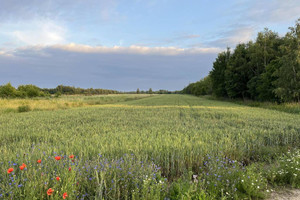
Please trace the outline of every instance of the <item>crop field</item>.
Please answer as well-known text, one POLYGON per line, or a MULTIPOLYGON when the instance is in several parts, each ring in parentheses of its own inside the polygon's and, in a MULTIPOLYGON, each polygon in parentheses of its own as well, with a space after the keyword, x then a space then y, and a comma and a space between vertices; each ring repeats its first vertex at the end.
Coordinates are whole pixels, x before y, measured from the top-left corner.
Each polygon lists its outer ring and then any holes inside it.
MULTIPOLYGON (((256 199, 268 197, 270 182, 275 183, 279 175, 264 174, 263 169, 280 155, 300 146, 300 115, 266 109, 251 107, 186 95, 149 95, 142 98, 132 98, 122 97, 122 100, 111 100, 107 103, 93 103, 92 106, 75 107, 67 109, 39 110, 28 112, 1 112, 0 120, 0 199, 124 199, 256 199), (54 193, 50 197, 47 193, 54 193), (12 168, 12 172, 7 171, 12 168)), ((109 98, 121 98, 116 95, 109 98)))
POLYGON ((138 94, 140 95, 132 94, 110 94, 108 95, 96 95, 92 96, 74 95, 64 95, 59 98, 42 98, 38 97, 29 99, 0 99, 0 113, 20 112, 19 108, 28 108, 27 111, 32 110, 34 111, 51 110, 67 109, 77 107, 84 107, 94 105, 110 104, 120 102, 135 100, 151 96, 154 94, 138 94))

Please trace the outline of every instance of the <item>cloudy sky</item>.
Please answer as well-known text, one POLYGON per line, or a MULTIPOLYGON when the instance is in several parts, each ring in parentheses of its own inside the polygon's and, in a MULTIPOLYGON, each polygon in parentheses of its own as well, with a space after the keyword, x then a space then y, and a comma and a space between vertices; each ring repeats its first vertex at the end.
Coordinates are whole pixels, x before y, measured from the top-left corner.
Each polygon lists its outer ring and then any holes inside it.
POLYGON ((277 32, 281 35, 285 34, 300 16, 300 0, 186 0, 43 0, 1 0, 0 5, 0 85, 10 82, 15 86, 22 84, 34 84, 40 87, 55 87, 60 84, 86 88, 91 87, 113 89, 124 91, 136 90, 138 88, 146 90, 150 88, 156 89, 180 90, 190 82, 197 81, 208 74, 218 53, 228 47, 235 47, 236 44, 254 39, 257 33, 267 27, 277 32))

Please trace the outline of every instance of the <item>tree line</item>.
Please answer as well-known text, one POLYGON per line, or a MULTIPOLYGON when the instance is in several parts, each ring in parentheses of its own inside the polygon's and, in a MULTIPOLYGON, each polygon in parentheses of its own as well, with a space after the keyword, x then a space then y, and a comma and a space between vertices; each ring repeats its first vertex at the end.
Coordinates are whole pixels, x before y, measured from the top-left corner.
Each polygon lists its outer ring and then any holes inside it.
POLYGON ((109 94, 116 94, 121 92, 115 91, 117 90, 100 89, 96 89, 90 88, 86 89, 80 88, 76 88, 72 86, 69 86, 59 85, 55 88, 40 88, 34 85, 29 84, 27 85, 21 85, 16 88, 11 85, 11 83, 6 83, 8 84, 2 85, 0 87, 0 97, 3 98, 25 98, 40 97, 44 97, 53 95, 57 96, 64 95, 74 95, 78 94, 85 95, 109 94))
POLYGON ((77 87, 69 86, 59 85, 55 88, 40 88, 36 86, 31 84, 25 85, 21 85, 16 88, 11 85, 11 83, 6 83, 8 84, 0 85, 0 98, 23 98, 44 97, 55 96, 57 97, 61 95, 90 95, 113 94, 168 94, 181 93, 181 91, 170 91, 161 89, 153 92, 152 88, 146 91, 138 89, 136 91, 128 92, 122 92, 115 90, 101 89, 97 89, 91 88, 85 89, 77 87))
POLYGON ((203 95, 212 94, 218 97, 248 99, 260 101, 266 101, 289 102, 293 101, 300 102, 300 19, 298 19, 294 27, 290 27, 288 32, 282 37, 267 28, 263 31, 259 32, 255 40, 247 43, 239 43, 232 52, 228 47, 226 51, 220 53, 213 64, 213 67, 208 76, 197 82, 190 84, 182 90, 184 94, 203 95))

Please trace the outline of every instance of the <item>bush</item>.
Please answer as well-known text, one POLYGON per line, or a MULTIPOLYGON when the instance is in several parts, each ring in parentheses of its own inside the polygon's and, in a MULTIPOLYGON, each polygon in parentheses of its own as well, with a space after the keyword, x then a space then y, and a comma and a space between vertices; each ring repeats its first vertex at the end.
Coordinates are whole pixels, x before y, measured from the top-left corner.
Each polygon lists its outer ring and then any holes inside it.
POLYGON ((0 86, 0 97, 6 98, 11 97, 15 97, 16 95, 16 89, 9 83, 8 83, 5 85, 0 86))
POLYGON ((299 167, 300 159, 300 151, 298 150, 294 152, 288 151, 288 153, 287 154, 283 154, 279 159, 279 161, 272 166, 266 173, 267 173, 267 177, 270 183, 274 185, 276 185, 283 186, 287 184, 293 186, 291 187, 300 188, 300 165, 299 167))
POLYGON ((23 106, 19 106, 18 108, 18 112, 27 112, 31 111, 31 109, 29 105, 25 105, 23 106))
POLYGON ((25 95, 25 97, 30 97, 28 98, 36 97, 40 96, 41 91, 40 88, 36 87, 38 86, 32 85, 21 85, 18 87, 18 91, 20 91, 22 95, 25 95))

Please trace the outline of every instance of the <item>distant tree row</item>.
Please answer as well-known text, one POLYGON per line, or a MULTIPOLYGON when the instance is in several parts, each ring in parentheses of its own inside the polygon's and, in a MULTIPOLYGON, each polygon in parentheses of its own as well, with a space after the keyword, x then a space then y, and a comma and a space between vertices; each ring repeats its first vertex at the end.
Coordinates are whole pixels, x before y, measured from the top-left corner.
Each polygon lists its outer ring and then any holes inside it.
POLYGON ((198 95, 213 94, 218 97, 223 97, 249 99, 261 101, 269 101, 286 102, 295 101, 300 102, 300 19, 298 19, 294 27, 290 27, 288 32, 283 38, 276 33, 267 29, 262 32, 258 33, 256 40, 245 43, 238 44, 232 53, 229 48, 225 51, 220 53, 213 64, 213 68, 206 78, 191 84, 182 90, 182 93, 198 95))
POLYGON ((72 86, 70 86, 59 85, 55 88, 51 89, 44 88, 46 89, 41 89, 45 92, 47 92, 51 94, 58 94, 73 95, 77 94, 90 95, 109 94, 115 94, 119 93, 119 92, 115 90, 99 89, 87 88, 89 89, 78 88, 80 87, 76 88, 72 86))
POLYGON ((89 89, 76 88, 71 86, 68 86, 60 85, 55 88, 50 89, 46 88, 42 89, 34 85, 21 85, 16 88, 14 87, 9 83, 0 86, 0 97, 3 98, 17 98, 15 97, 22 98, 43 97, 52 95, 59 96, 63 94, 66 95, 70 95, 81 94, 86 95, 107 94, 115 94, 120 92, 114 90, 98 89, 89 88, 89 89))
POLYGON ((182 93, 187 94, 192 94, 197 96, 204 95, 208 95, 212 94, 212 81, 210 76, 208 76, 203 79, 194 83, 189 84, 189 85, 182 90, 182 93))
MULTIPOLYGON (((156 91, 153 91, 151 87, 148 91, 140 90, 138 87, 135 93, 137 94, 170 94, 175 93, 174 91, 170 91, 161 89, 156 91)), ((130 93, 134 93, 135 92, 128 92, 130 93)))

